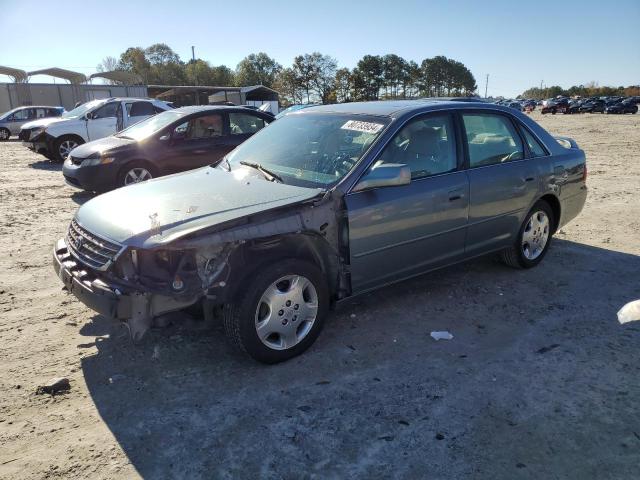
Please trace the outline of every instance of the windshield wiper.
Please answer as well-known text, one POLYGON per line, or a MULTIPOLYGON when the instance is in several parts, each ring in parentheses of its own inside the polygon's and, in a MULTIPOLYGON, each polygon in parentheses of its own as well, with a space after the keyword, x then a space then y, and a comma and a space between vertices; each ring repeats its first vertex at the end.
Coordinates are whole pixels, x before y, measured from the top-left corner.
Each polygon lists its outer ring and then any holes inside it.
POLYGON ((252 162, 240 161, 239 164, 246 166, 251 167, 259 171, 264 175, 267 180, 272 181, 276 180, 280 183, 284 183, 283 179, 277 174, 263 167, 261 164, 252 162))

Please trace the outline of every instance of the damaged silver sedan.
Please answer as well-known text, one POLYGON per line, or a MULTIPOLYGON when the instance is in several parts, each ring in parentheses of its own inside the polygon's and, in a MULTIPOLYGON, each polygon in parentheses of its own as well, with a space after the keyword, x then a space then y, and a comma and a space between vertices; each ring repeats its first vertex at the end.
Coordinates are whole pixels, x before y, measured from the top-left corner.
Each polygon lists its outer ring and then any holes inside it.
POLYGON ((382 286, 482 254, 500 252, 507 265, 528 268, 540 262, 548 250, 553 232, 580 213, 586 199, 586 156, 570 138, 559 143, 528 117, 510 109, 481 103, 434 101, 402 101, 336 105, 310 108, 279 119, 227 155, 220 164, 123 188, 94 198, 79 209, 66 234, 54 247, 54 269, 69 291, 99 314, 126 321, 134 340, 141 338, 156 316, 200 304, 206 316, 221 311, 227 336, 254 359, 268 363, 281 362, 306 350, 319 335, 327 313, 335 303, 382 286))

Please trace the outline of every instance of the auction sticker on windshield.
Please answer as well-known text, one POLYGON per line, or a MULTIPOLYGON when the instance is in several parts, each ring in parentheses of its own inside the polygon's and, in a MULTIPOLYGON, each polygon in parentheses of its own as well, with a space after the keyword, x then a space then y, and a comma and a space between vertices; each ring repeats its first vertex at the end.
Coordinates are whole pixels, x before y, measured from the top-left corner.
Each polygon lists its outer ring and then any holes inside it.
POLYGON ((374 134, 379 132, 383 127, 385 125, 376 123, 363 121, 349 120, 340 128, 343 129, 362 132, 374 134))

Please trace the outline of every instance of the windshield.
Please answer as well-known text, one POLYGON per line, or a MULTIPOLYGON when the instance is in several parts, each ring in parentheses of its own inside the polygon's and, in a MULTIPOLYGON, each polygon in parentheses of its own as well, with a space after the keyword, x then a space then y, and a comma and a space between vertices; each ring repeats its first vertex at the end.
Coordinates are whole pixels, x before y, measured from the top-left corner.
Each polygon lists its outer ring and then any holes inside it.
MULTIPOLYGON (((323 114, 312 112, 288 115, 274 122, 253 136, 230 153, 226 158, 233 169, 241 167, 241 162, 258 164, 281 177, 285 183, 301 186, 327 188, 335 184, 349 172, 383 130, 390 120, 385 117, 367 116, 343 114, 323 114)), ((224 168, 225 162, 221 162, 220 168, 224 168)))
POLYGON ((124 130, 118 133, 115 137, 126 138, 130 138, 136 140, 142 140, 154 134, 167 126, 171 123, 183 116, 181 113, 173 111, 166 111, 139 122, 124 130))
POLYGON ((60 118, 77 118, 82 116, 90 110, 97 106, 101 105, 106 102, 102 100, 95 100, 88 102, 81 105, 68 112, 63 113, 60 118))

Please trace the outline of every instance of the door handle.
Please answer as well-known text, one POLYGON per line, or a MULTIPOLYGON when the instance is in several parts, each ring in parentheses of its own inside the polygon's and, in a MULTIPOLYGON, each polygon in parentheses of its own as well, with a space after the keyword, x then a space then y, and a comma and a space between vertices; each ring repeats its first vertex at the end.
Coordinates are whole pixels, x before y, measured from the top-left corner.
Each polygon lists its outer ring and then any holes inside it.
POLYGON ((462 198, 462 192, 459 190, 454 190, 449 192, 449 201, 454 201, 458 200, 462 198))

